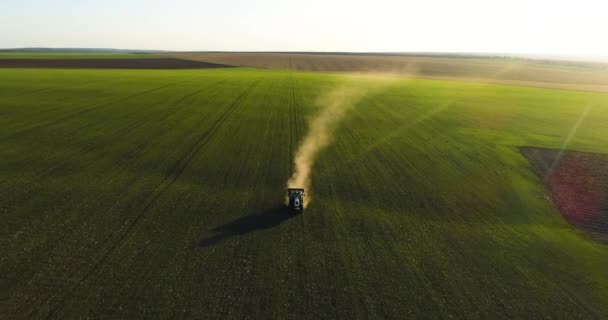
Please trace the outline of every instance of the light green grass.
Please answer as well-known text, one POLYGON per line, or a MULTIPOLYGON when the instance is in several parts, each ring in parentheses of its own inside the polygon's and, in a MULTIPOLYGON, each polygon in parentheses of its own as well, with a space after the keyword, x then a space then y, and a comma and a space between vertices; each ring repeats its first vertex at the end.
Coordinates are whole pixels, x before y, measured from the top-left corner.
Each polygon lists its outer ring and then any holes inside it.
POLYGON ((146 58, 154 58, 154 55, 148 54, 139 54, 117 53, 69 53, 61 52, 63 53, 43 52, 0 52, 0 59, 123 59, 146 58))
POLYGON ((588 93, 428 80, 404 80, 384 91, 366 97, 347 116, 336 131, 334 144, 321 154, 314 171, 311 207, 302 215, 289 218, 280 209, 291 168, 290 159, 318 107, 316 98, 341 82, 340 76, 241 69, 192 71, 0 70, 0 253, 0 311, 7 318, 45 317, 56 318, 102 317, 107 318, 407 318, 604 318, 608 316, 608 247, 593 243, 569 226, 545 198, 541 184, 517 149, 521 145, 560 147, 588 104, 593 107, 568 147, 585 151, 608 152, 608 95, 588 93))

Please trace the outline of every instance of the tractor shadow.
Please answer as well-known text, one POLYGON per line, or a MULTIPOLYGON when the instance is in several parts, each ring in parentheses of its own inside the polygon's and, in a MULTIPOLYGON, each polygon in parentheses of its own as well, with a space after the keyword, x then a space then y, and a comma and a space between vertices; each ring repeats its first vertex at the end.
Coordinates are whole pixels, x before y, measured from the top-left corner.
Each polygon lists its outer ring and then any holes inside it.
POLYGON ((279 206, 256 214, 245 216, 210 230, 216 234, 216 235, 199 240, 199 246, 204 247, 215 245, 233 237, 239 236, 260 230, 272 228, 298 215, 285 206, 279 206))

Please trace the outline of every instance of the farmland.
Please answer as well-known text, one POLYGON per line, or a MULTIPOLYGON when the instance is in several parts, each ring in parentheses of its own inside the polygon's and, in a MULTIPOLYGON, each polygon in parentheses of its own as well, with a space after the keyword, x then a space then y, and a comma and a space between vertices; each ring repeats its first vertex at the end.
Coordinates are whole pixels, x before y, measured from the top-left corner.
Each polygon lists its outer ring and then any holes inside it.
MULTIPOLYGON (((332 144, 321 152, 312 174, 311 204, 302 215, 290 215, 283 206, 286 182, 292 173, 293 155, 306 133, 311 119, 320 111, 319 96, 345 83, 342 74, 244 68, 195 70, 116 70, 0 69, 0 253, 0 318, 268 318, 524 318, 606 318, 608 314, 608 247, 568 224, 547 196, 543 183, 519 148, 524 146, 608 153, 608 94, 602 93, 411 77, 397 78, 391 85, 363 96, 337 125, 332 144)), ((588 84, 570 79, 562 83, 605 86, 608 76, 598 71, 584 71, 594 75, 588 84)))
POLYGON ((0 59, 0 68, 39 68, 80 69, 168 69, 172 70, 181 69, 196 69, 219 68, 224 68, 230 66, 199 61, 188 60, 172 58, 143 58, 139 59, 131 58, 106 58, 95 59, 93 58, 82 59, 78 58, 74 59, 67 58, 51 59, 33 59, 29 58, 21 59, 12 58, 6 59, 0 59))
POLYGON ((569 62, 565 61, 542 61, 522 59, 486 57, 414 55, 384 54, 326 54, 304 53, 175 53, 154 55, 152 56, 165 56, 231 65, 283 70, 347 72, 388 72, 406 76, 436 79, 515 85, 530 87, 569 89, 585 91, 608 92, 608 64, 602 63, 569 62))
POLYGON ((608 155, 604 154, 585 153, 565 150, 554 150, 538 148, 522 148, 522 153, 529 158, 539 176, 546 184, 547 190, 556 206, 568 221, 573 225, 583 230, 594 239, 604 243, 608 243, 608 197, 605 196, 608 192, 608 169, 608 155))
POLYGON ((0 59, 76 59, 132 59, 155 58, 155 56, 151 54, 141 54, 119 53, 102 53, 93 52, 89 53, 81 52, 10 52, 6 51, 4 52, 0 52, 0 59))

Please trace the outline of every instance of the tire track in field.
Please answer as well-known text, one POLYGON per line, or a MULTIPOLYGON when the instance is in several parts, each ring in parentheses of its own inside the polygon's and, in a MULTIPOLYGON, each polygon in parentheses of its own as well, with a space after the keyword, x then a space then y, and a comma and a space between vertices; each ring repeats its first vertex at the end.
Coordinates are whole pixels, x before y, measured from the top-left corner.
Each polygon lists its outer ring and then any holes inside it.
MULTIPOLYGON (((121 130, 110 136, 106 139, 106 143, 100 144, 95 144, 88 147, 47 169, 42 176, 48 176, 52 171, 54 169, 71 160, 114 143, 118 139, 132 132, 149 121, 149 119, 139 119, 130 126, 121 130)), ((171 104, 161 118, 153 120, 157 122, 161 122, 177 112, 177 108, 186 100, 199 94, 205 90, 222 83, 222 81, 206 86, 195 91, 187 94, 181 97, 171 104)), ((67 134, 65 135, 70 135, 87 127, 81 127, 73 132, 67 134)), ((96 162, 89 162, 88 166, 96 162)))
MULTIPOLYGON (((132 159, 146 150, 151 146, 151 140, 145 138, 142 142, 131 148, 129 152, 124 155, 113 167, 113 168, 121 170, 115 170, 115 174, 109 180, 113 179, 114 176, 118 176, 127 169, 126 164, 129 164, 132 159)), ((196 95, 197 92, 207 89, 215 87, 229 80, 229 78, 226 78, 204 87, 194 92, 182 97, 176 101, 168 113, 160 119, 153 119, 157 121, 161 121, 173 115, 177 112, 173 107, 177 107, 183 101, 189 97, 196 95)), ((71 228, 68 227, 68 229, 61 232, 62 236, 55 240, 53 243, 61 243, 68 235, 71 228)), ((96 161, 91 161, 79 170, 82 170, 93 165, 96 161)), ((45 251, 49 252, 54 250, 56 246, 51 244, 45 251)), ((86 215, 82 221, 85 223, 90 220, 91 216, 86 215)), ((126 192, 130 188, 131 184, 118 193, 119 194, 126 192)), ((112 210, 118 202, 118 199, 109 210, 112 210)), ((41 181, 39 178, 33 181, 41 181)), ((73 157, 77 157, 80 154, 78 154, 73 157)), ((61 165, 59 163, 56 167, 61 165)), ((110 140, 116 140, 115 138, 110 140)), ((48 170, 54 169, 52 168, 48 170)))
MULTIPOLYGON (((74 95, 74 91, 70 91, 67 95, 62 95, 49 100, 44 101, 52 105, 44 108, 35 112, 35 116, 44 118, 47 114, 51 114, 51 116, 53 112, 61 111, 64 106, 59 104, 70 99, 74 95)), ((102 84, 117 86, 122 86, 126 84, 128 85, 131 82, 127 81, 114 83, 109 84, 102 80, 96 80, 94 81, 84 82, 78 86, 78 89, 86 89, 91 85, 98 84, 102 84)), ((25 114, 27 115, 20 114, 26 119, 19 119, 22 120, 16 123, 16 124, 22 126, 26 125, 32 122, 32 120, 28 118, 32 115, 25 114)), ((53 88, 48 88, 39 90, 40 92, 49 91, 53 92, 56 87, 51 87, 53 88)), ((21 130, 27 130, 27 128, 21 130)), ((15 124, 15 122, 10 123, 15 124)))
POLYGON ((57 310, 75 291, 84 282, 98 270, 106 261, 112 252, 114 252, 127 237, 141 219, 167 189, 178 179, 188 166, 197 153, 212 139, 223 124, 234 112, 241 104, 244 99, 250 94, 259 83, 259 79, 247 87, 231 104, 225 112, 219 116, 217 120, 212 123, 210 128, 205 131, 193 144, 189 151, 171 167, 170 172, 158 186, 154 189, 152 196, 143 202, 143 207, 118 238, 93 265, 65 296, 57 303, 55 308, 52 308, 46 317, 46 319, 52 318, 57 310))
MULTIPOLYGON (((28 109, 25 113, 19 113, 13 116, 13 115, 6 116, 3 120, 9 120, 0 124, 10 123, 10 125, 15 125, 23 127, 32 122, 32 114, 38 117, 44 118, 47 114, 55 112, 62 109, 61 103, 75 95, 75 91, 71 91, 66 94, 53 97, 44 101, 51 105, 49 106, 43 107, 33 111, 28 109), (16 116, 17 119, 10 119, 16 116)), ((3 97, 0 100, 0 104, 4 101, 19 98, 26 95, 35 95, 33 98, 40 99, 45 99, 37 96, 39 94, 48 94, 44 92, 53 93, 58 87, 48 87, 9 97, 3 97)), ((78 89, 85 89, 92 85, 103 83, 102 79, 93 81, 83 82, 78 87, 78 89)), ((19 108, 19 104, 14 104, 8 108, 14 109, 19 108)))
MULTIPOLYGON (((289 127, 290 133, 290 157, 289 155, 290 163, 290 174, 293 174, 294 169, 294 135, 295 125, 294 121, 295 113, 295 109, 293 97, 293 92, 294 88, 293 83, 293 71, 289 73, 290 88, 289 101, 289 117, 290 129, 289 127)), ((289 57, 288 62, 290 68, 292 71, 292 59, 293 58, 289 57)))
MULTIPOLYGON (((86 154, 100 147, 97 144, 86 147, 78 152, 57 164, 47 169, 43 172, 42 171, 34 173, 34 177, 39 176, 47 176, 55 169, 65 163, 81 155, 86 154)), ((146 119, 141 119, 135 122, 132 126, 121 130, 116 134, 112 135, 113 139, 107 139, 110 141, 101 145, 102 147, 111 144, 115 140, 133 131, 146 122, 146 119)), ((222 82, 223 81, 218 82, 200 89, 188 95, 182 97, 172 104, 174 108, 186 99, 196 95, 204 90, 222 82)), ((69 136, 89 126, 90 125, 84 125, 68 132, 64 136, 69 136)), ((168 113, 162 118, 159 121, 163 120, 170 116, 172 113, 169 107, 168 113)), ((0 185, 6 183, 13 178, 8 178, 3 181, 0 181, 0 185)), ((178 83, 193 80, 189 79, 178 83)), ((22 158, 15 160, 18 161, 24 158, 22 158)))
MULTIPOLYGON (((152 119, 156 122, 161 122, 174 115, 178 112, 178 109, 173 109, 176 107, 178 107, 181 102, 202 92, 206 89, 209 89, 220 85, 230 79, 224 79, 214 83, 198 90, 197 91, 182 97, 177 100, 173 104, 173 108, 167 108, 168 111, 159 119, 152 119)), ((151 142, 148 140, 146 140, 141 143, 137 145, 134 149, 137 149, 151 142)), ((96 162, 89 162, 84 168, 89 167, 96 162)), ((123 137, 126 133, 119 135, 123 137)), ((110 142, 105 145, 111 144, 110 142)), ((127 133, 129 133, 133 130, 131 130, 127 133)), ((145 119, 144 122, 145 124, 145 119)))
MULTIPOLYGON (((295 129, 295 134, 294 138, 295 146, 299 146, 301 137, 300 135, 300 131, 298 109, 299 109, 296 97, 296 93, 295 78, 292 72, 291 83, 291 99, 293 107, 293 121, 295 129)), ((310 231, 312 228, 308 219, 300 219, 299 223, 300 227, 300 234, 297 236, 301 239, 314 239, 310 231)), ((295 266, 296 274, 303 274, 307 273, 306 268, 300 263, 296 263, 295 266)), ((306 285, 299 281, 295 284, 297 289, 303 292, 307 291, 306 285)), ((299 258, 306 256, 306 251, 304 247, 300 246, 297 250, 299 258)), ((294 165, 293 159, 296 150, 292 149, 292 172, 289 174, 293 174, 295 163, 294 165)))
POLYGON ((6 96, 2 98, 4 99, 8 99, 6 100, 18 98, 26 95, 42 93, 46 91, 49 91, 53 89, 55 87, 45 87, 47 88, 42 88, 34 90, 24 91, 26 92, 21 92, 18 94, 17 94, 10 96, 6 96))
POLYGON ((290 74, 290 86, 289 103, 290 141, 290 166, 291 170, 290 174, 293 174, 294 169, 294 155, 295 149, 299 143, 299 129, 298 120, 297 105, 295 95, 295 90, 294 79, 293 74, 290 74))
MULTIPOLYGON (((78 127, 65 133, 62 137, 67 137, 71 136, 76 133, 82 130, 87 128, 89 125, 90 124, 85 124, 85 125, 78 127)), ((120 102, 124 101, 129 100, 134 97, 130 97, 126 99, 124 99, 120 102)), ((177 83, 174 84, 176 84, 185 82, 190 80, 185 80, 177 83)), ((127 115, 131 115, 135 113, 137 111, 134 111, 127 115)), ((159 89, 159 90, 169 86, 165 86, 161 88, 156 88, 159 89)), ((115 103, 111 103, 109 105, 113 104, 115 103)), ((150 90, 153 91, 157 91, 155 90, 150 90)), ((149 93, 151 92, 146 92, 149 93)))
MULTIPOLYGON (((31 90, 26 91, 24 92, 20 92, 14 95, 8 96, 4 96, 3 99, 13 99, 21 97, 26 95, 35 94, 41 93, 47 91, 52 91, 58 87, 54 86, 52 87, 48 87, 31 90)), ((80 83, 79 85, 83 87, 89 86, 90 85, 96 83, 104 82, 105 79, 101 80, 97 79, 98 80, 93 80, 85 82, 80 83)))
MULTIPOLYGON (((293 132, 294 128, 293 121, 293 102, 291 99, 291 93, 290 91, 289 98, 289 164, 290 170, 289 175, 293 174, 293 142, 293 132)), ((290 89, 291 90, 293 90, 293 84, 290 89)))
MULTIPOLYGON (((116 164, 115 168, 119 168, 112 177, 108 177, 108 180, 112 180, 116 176, 118 176, 127 169, 126 164, 129 164, 134 157, 148 149, 152 146, 152 141, 146 139, 135 147, 133 147, 126 157, 121 158, 120 162, 116 164)), ((50 244, 50 248, 45 249, 45 252, 51 252, 56 248, 58 244, 63 242, 63 240, 69 236, 74 234, 74 228, 68 226, 67 229, 61 232, 62 236, 55 240, 50 244)), ((230 78, 225 78, 199 90, 207 89, 215 87, 225 82, 230 80, 230 78)), ((116 193, 119 195, 128 191, 134 184, 134 182, 128 184, 125 188, 121 188, 121 191, 116 193)), ((88 223, 93 217, 86 214, 84 218, 79 223, 80 225, 88 223)), ((192 96, 195 94, 189 94, 189 95, 182 97, 176 102, 174 102, 176 106, 188 96, 192 96)), ((114 207, 120 202, 118 198, 108 211, 112 211, 114 207)), ((177 112, 170 112, 170 114, 163 117, 163 118, 167 118, 175 114, 177 112)), ((71 272, 63 278, 69 279, 74 272, 71 272)), ((53 297, 53 294, 49 298, 45 299, 48 303, 53 297)), ((85 168, 92 165, 90 162, 85 168)))
POLYGON ((55 119, 42 124, 36 125, 13 133, 9 135, 4 137, 1 141, 5 141, 16 136, 28 133, 38 129, 45 128, 49 127, 56 124, 79 115, 85 114, 100 108, 106 107, 114 104, 123 102, 144 95, 169 87, 174 86, 188 81, 191 79, 176 82, 168 83, 161 86, 149 89, 132 94, 125 97, 108 102, 93 105, 87 108, 86 107, 77 111, 69 113, 65 115, 55 119))
POLYGON ((292 98, 294 115, 295 133, 295 141, 297 146, 299 144, 300 136, 300 132, 298 118, 299 120, 298 113, 298 106, 297 104, 295 90, 294 79, 292 76, 291 81, 291 94, 292 98))
MULTIPOLYGON (((45 169, 39 170, 33 174, 33 178, 40 178, 49 176, 55 169, 59 168, 66 163, 81 156, 114 143, 118 139, 132 132, 146 123, 149 119, 142 118, 127 127, 120 130, 111 135, 105 136, 105 143, 97 144, 93 144, 78 151, 64 159, 45 169)), ((167 110, 160 119, 156 119, 157 122, 163 121, 172 115, 177 111, 176 109, 181 103, 187 99, 197 95, 205 90, 213 87, 227 81, 226 78, 225 80, 217 82, 199 89, 181 97, 170 105, 173 105, 167 108, 167 110)), ((84 126, 69 132, 65 135, 67 136, 71 135, 87 127, 88 126, 84 126)), ((7 182, 13 178, 8 178, 0 182, 1 185, 7 182)), ((85 167, 88 167, 96 162, 91 162, 85 167)))

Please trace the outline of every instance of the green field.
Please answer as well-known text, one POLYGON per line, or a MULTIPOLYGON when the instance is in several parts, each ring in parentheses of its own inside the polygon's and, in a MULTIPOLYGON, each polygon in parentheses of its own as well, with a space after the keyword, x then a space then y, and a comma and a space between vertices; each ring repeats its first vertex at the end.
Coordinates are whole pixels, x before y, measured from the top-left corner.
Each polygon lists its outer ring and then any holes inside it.
POLYGON ((608 94, 433 80, 405 79, 361 99, 336 128, 334 143, 321 153, 313 172, 310 207, 302 215, 290 216, 283 207, 285 184, 292 171, 292 157, 319 105, 316 98, 345 81, 340 75, 247 69, 199 70, 194 71, 34 70, 4 69, 0 71, 0 283, 0 318, 166 318, 237 319, 412 318, 516 319, 520 318, 605 319, 608 315, 608 247, 592 241, 567 224, 545 196, 543 187, 527 160, 518 152, 518 146, 536 146, 608 153, 608 94))

